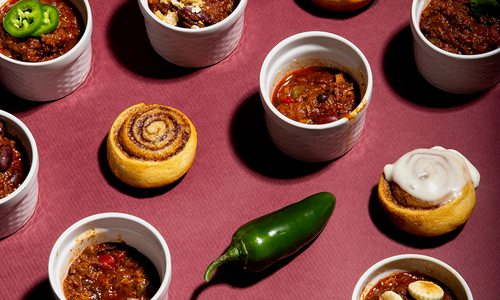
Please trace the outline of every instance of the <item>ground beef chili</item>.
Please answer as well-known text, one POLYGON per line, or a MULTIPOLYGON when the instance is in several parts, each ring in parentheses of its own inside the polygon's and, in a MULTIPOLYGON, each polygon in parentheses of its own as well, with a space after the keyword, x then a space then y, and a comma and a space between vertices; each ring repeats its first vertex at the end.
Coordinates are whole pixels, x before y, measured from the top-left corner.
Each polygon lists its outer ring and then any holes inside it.
MULTIPOLYGON (((17 38, 6 32, 2 25, 0 28, 0 52, 4 55, 17 60, 28 62, 36 62, 47 61, 58 57, 67 52, 76 45, 83 33, 83 22, 77 10, 69 1, 61 0, 39 0, 43 4, 55 5, 60 14, 59 24, 56 30, 47 34, 43 34, 39 37, 33 37, 17 38)), ((2 20, 12 6, 19 1, 15 0, 8 0, 0 9, 0 20, 2 20)))
POLYGON ((371 289, 364 299, 367 300, 379 300, 379 298, 384 292, 388 291, 392 291, 396 293, 401 296, 403 300, 415 300, 408 291, 408 286, 411 283, 419 280, 430 281, 438 285, 442 288, 444 292, 444 297, 440 300, 455 300, 457 299, 448 288, 441 283, 432 278, 428 276, 423 275, 417 272, 398 272, 382 279, 371 289))
POLYGON ((230 15, 236 7, 238 3, 238 0, 148 0, 149 7, 153 12, 158 17, 169 24, 181 27, 190 28, 200 28, 209 26, 218 23, 230 15))
POLYGON ((316 66, 312 66, 299 69, 285 76, 278 84, 274 91, 272 98, 273 105, 284 115, 291 119, 302 123, 311 124, 321 124, 333 122, 345 116, 355 109, 359 102, 359 90, 354 80, 347 74, 337 69, 328 67, 316 66))
POLYGON ((0 198, 3 198, 11 193, 20 186, 24 178, 23 163, 22 155, 19 147, 17 146, 15 141, 5 135, 5 129, 4 124, 0 121, 0 198))
POLYGON ((500 47, 500 16, 483 15, 479 17, 474 17, 471 8, 470 0, 432 0, 422 12, 420 20, 420 28, 425 37, 432 43, 443 50, 453 53, 470 55, 488 52, 496 49, 500 47))
POLYGON ((134 248, 128 246, 124 243, 104 243, 89 245, 72 264, 63 283, 65 298, 75 300, 104 300, 131 299, 142 300, 151 299, 157 291, 160 285, 160 281, 159 276, 152 262, 134 248))

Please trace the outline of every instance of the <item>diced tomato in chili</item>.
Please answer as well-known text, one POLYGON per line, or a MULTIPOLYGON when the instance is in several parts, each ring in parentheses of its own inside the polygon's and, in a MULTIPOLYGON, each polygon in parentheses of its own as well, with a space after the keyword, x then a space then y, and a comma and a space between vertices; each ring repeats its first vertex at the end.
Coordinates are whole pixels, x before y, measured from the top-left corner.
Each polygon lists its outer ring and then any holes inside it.
POLYGON ((291 103, 296 102, 291 98, 289 97, 285 97, 281 99, 281 102, 286 103, 291 103))
POLYGON ((104 253, 98 255, 98 259, 101 264, 104 268, 110 269, 114 269, 116 266, 115 258, 112 255, 104 253))

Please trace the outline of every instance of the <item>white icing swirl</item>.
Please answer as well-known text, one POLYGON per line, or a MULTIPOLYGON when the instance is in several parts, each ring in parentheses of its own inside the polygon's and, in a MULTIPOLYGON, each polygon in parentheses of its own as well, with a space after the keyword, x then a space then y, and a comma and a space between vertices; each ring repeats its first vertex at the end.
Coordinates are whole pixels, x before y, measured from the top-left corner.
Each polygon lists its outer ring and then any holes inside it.
POLYGON ((462 154, 455 150, 437 146, 430 149, 417 149, 405 154, 393 164, 389 164, 384 167, 384 176, 387 181, 394 182, 406 192, 416 198, 434 205, 442 204, 459 196, 463 188, 468 182, 472 181, 476 189, 478 187, 480 179, 479 172, 462 154))

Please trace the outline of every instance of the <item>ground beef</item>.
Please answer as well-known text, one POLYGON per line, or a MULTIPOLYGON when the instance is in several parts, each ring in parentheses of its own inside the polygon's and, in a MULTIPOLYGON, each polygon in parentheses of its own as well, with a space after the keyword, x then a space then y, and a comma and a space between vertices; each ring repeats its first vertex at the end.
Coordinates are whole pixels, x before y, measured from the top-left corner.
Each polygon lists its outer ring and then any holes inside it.
POLYGON ((432 43, 443 50, 453 53, 460 54, 478 54, 488 52, 496 49, 500 47, 500 17, 497 15, 485 15, 478 17, 473 16, 470 4, 470 0, 432 0, 422 12, 420 22, 420 28, 425 37, 432 43))

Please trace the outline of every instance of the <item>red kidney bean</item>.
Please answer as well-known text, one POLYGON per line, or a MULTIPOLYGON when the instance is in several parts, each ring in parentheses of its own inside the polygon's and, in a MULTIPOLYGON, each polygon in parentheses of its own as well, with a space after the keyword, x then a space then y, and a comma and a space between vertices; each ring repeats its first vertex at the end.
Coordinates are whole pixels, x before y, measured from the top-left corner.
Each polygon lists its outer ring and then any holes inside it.
POLYGON ((327 101, 329 97, 327 94, 321 93, 323 94, 319 94, 316 98, 317 102, 319 103, 323 103, 327 101))
POLYGON ((9 144, 5 144, 0 147, 0 171, 3 172, 7 171, 11 165, 13 160, 13 153, 12 148, 9 144))
POLYGON ((315 117, 313 121, 314 123, 319 124, 324 124, 333 122, 338 120, 338 118, 334 115, 320 115, 316 117, 315 117))
POLYGON ((22 168, 18 168, 20 169, 15 169, 12 173, 11 178, 10 176, 10 181, 14 187, 15 187, 19 186, 22 182, 23 178, 23 173, 22 168))
POLYGON ((195 25, 202 27, 208 26, 213 24, 215 23, 205 11, 203 11, 195 12, 193 7, 191 6, 185 6, 179 10, 178 13, 180 19, 185 21, 185 25, 188 27, 195 25))

